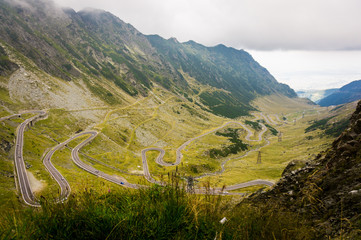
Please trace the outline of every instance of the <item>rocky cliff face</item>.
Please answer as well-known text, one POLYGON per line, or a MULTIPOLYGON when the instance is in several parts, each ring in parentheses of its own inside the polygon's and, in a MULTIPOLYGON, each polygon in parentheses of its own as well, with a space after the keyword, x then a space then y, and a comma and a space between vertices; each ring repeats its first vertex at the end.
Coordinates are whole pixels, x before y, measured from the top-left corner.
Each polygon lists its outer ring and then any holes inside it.
POLYGON ((361 218, 361 100, 350 120, 350 125, 333 143, 331 148, 324 152, 320 153, 314 161, 310 161, 306 166, 297 170, 285 172, 284 176, 272 190, 263 194, 256 196, 255 199, 263 201, 271 201, 282 205, 294 211, 304 214, 310 218, 316 225, 315 229, 319 231, 321 235, 340 236, 346 232, 355 238, 356 232, 352 232, 353 227, 360 224, 361 218))

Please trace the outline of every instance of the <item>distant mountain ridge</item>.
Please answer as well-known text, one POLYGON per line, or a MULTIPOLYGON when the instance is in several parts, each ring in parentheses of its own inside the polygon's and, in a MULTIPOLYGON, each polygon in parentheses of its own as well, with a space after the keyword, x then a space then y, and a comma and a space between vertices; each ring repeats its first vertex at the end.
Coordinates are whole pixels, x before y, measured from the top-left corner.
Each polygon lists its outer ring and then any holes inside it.
POLYGON ((318 103, 321 106, 325 106, 338 105, 355 101, 361 99, 361 80, 357 80, 350 83, 342 87, 338 90, 326 97, 320 100, 318 103))
MULTIPOLYGON (((8 58, 7 52, 17 56, 19 66, 30 66, 29 60, 35 63, 37 69, 65 81, 83 82, 91 93, 107 104, 114 105, 123 101, 118 91, 123 91, 131 96, 145 96, 153 86, 159 85, 215 114, 233 118, 244 115, 254 109, 249 103, 257 97, 274 94, 279 94, 291 97, 296 97, 295 92, 287 85, 278 83, 270 73, 256 62, 247 52, 220 45, 213 47, 206 47, 192 41, 181 43, 174 39, 166 40, 156 35, 146 36, 112 14, 103 10, 89 9, 77 12, 69 8, 59 8, 53 2, 45 0, 19 0, 15 2, 8 0, 0 0, 0 44, 4 50, 0 55, 4 58, 8 58)), ((8 75, 17 69, 12 63, 2 61, 0 67, 8 75)))

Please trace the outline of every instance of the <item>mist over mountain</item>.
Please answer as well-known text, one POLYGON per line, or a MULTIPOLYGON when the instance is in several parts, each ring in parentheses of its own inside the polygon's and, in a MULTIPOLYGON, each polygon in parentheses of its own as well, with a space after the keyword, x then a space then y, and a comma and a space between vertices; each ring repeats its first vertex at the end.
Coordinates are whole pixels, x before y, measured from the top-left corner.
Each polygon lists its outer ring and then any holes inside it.
MULTIPOLYGON (((118 104, 122 101, 117 95, 117 91, 123 91, 132 96, 145 96, 155 84, 186 98, 193 95, 199 95, 196 104, 213 113, 228 117, 236 117, 247 114, 249 110, 255 109, 249 103, 257 97, 274 94, 279 94, 291 97, 296 97, 295 92, 285 84, 278 83, 270 73, 256 62, 247 52, 220 45, 213 47, 206 47, 200 44, 193 42, 180 43, 174 39, 167 40, 155 35, 147 36, 141 33, 109 12, 93 9, 87 9, 77 12, 68 8, 60 8, 50 1, 42 0, 22 0, 14 1, 0 0, 0 17, 2 23, 0 27, 1 43, 6 52, 23 56, 35 63, 38 69, 64 81, 83 81, 87 87, 89 91, 107 104, 118 104), (205 88, 201 93, 197 92, 190 81, 205 88)), ((10 69, 9 64, 1 62, 1 69, 10 69)), ((25 59, 20 61, 18 65, 24 64, 25 59)))
POLYGON ((307 98, 316 103, 317 103, 322 99, 330 95, 338 90, 336 87, 335 89, 317 90, 301 90, 296 92, 299 97, 303 98, 307 98))

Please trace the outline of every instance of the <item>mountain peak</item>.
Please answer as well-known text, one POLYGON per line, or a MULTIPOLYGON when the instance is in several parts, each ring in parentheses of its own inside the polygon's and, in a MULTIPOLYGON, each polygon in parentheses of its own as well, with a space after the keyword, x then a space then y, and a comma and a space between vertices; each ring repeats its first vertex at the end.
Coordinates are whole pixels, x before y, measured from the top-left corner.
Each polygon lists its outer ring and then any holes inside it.
POLYGON ((106 11, 101 9, 91 8, 92 7, 89 7, 85 8, 79 11, 80 12, 90 13, 97 14, 101 14, 106 13, 106 11))
POLYGON ((178 38, 172 37, 167 40, 174 43, 178 43, 180 42, 176 39, 178 38))
POLYGON ((217 45, 213 48, 217 48, 226 49, 230 47, 228 47, 223 44, 219 44, 217 45))

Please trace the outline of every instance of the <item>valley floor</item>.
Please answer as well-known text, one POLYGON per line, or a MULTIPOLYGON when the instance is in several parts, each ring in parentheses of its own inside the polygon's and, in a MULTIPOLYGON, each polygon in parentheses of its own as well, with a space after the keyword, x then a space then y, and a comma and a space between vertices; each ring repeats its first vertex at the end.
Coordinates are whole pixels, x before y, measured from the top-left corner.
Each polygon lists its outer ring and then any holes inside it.
MULTIPOLYGON (((96 191, 100 198, 105 194, 122 191, 123 187, 142 189, 130 190, 129 194, 136 194, 143 191, 141 186, 149 186, 155 183, 162 185, 168 184, 197 193, 205 194, 201 199, 213 199, 210 194, 223 194, 224 207, 229 208, 243 196, 259 190, 266 190, 282 177, 282 173, 289 162, 294 161, 295 168, 301 167, 309 160, 314 159, 315 155, 327 148, 335 137, 328 130, 333 130, 350 116, 356 105, 354 103, 336 108, 322 108, 301 103, 286 105, 276 103, 284 100, 273 96, 255 102, 262 111, 234 120, 224 118, 199 110, 197 106, 159 89, 154 89, 152 94, 127 106, 107 108, 93 108, 68 110, 60 109, 48 110, 45 118, 32 121, 25 129, 22 151, 18 150, 19 144, 12 144, 21 135, 20 128, 26 119, 33 119, 39 113, 35 112, 26 112, 12 113, 4 109, 1 113, 0 132, 2 136, 1 149, 2 156, 0 182, 1 193, 0 202, 2 219, 6 220, 9 212, 14 212, 15 220, 18 211, 23 212, 24 207, 20 203, 27 199, 31 205, 44 205, 44 200, 50 203, 56 210, 55 202, 81 197, 89 191, 96 191), (13 159, 19 159, 23 157, 31 191, 34 195, 27 198, 19 194, 23 184, 18 181, 19 173, 14 170, 13 159), (44 162, 50 162, 55 170, 46 170, 44 162), (270 102, 278 107, 272 108, 270 102), (85 115, 92 116, 84 119, 85 115)), ((66 206, 74 204, 70 201, 66 206)))
MULTIPOLYGON (((232 121, 197 110, 197 106, 193 105, 159 89, 155 89, 152 94, 129 105, 110 109, 103 108, 67 110, 49 110, 47 119, 38 121, 24 133, 24 157, 27 171, 31 177, 30 184, 36 198, 44 197, 48 199, 58 198, 59 187, 51 173, 44 168, 42 160, 46 153, 58 143, 66 141, 52 156, 51 161, 63 178, 58 181, 67 181, 73 194, 88 188, 111 189, 121 186, 134 187, 169 181, 170 176, 177 175, 185 185, 192 183, 193 189, 201 189, 209 187, 224 194, 245 194, 271 185, 280 178, 285 167, 291 160, 299 160, 298 165, 313 158, 316 154, 328 147, 333 138, 323 134, 322 129, 305 133, 305 129, 313 122, 330 115, 333 110, 299 103, 298 107, 270 108, 269 99, 262 99, 255 103, 265 112, 254 112, 253 116, 240 118, 232 121), (71 150, 88 136, 78 137, 68 143, 69 137, 74 137, 75 133, 93 129, 97 130, 97 136, 80 150, 80 160, 89 168, 83 172, 72 158, 71 150), (235 152, 227 152, 233 146, 226 131, 236 131, 241 144, 245 144, 246 149, 239 149, 235 152), (78 118, 88 112, 94 120, 78 118), (221 155, 211 156, 211 152, 222 153, 221 155), (147 149, 147 153, 141 151, 147 149), (222 152, 226 152, 226 157, 222 152)), ((9 206, 17 203, 15 187, 5 187, 12 184, 9 179, 4 177, 4 192, 1 204, 9 206)), ((16 116, 12 119, 3 119, 2 125, 4 133, 10 144, 17 124, 23 121, 16 116)), ((14 153, 10 149, 4 172, 11 174, 11 159, 14 153)), ((343 109, 344 118, 353 110, 351 105, 348 111, 343 109)), ((272 102, 280 99, 276 97, 271 97, 272 102)), ((33 115, 22 115, 23 119, 33 115)), ((280 103, 273 106, 282 106, 280 103)))

